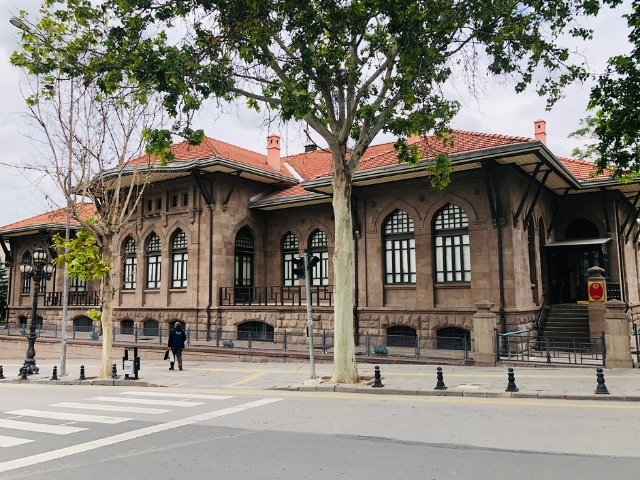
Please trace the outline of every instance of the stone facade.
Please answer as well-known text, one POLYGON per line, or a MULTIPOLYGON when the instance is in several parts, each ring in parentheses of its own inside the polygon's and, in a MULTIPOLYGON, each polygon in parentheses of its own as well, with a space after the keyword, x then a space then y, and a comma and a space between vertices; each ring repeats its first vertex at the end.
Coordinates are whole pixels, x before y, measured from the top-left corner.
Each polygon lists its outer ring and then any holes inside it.
MULTIPOLYGON (((632 205, 616 190, 571 193, 558 211, 563 191, 540 185, 539 176, 532 191, 540 189, 539 195, 527 194, 532 177, 513 165, 496 162, 492 188, 480 163, 452 173, 450 185, 444 190, 435 189, 424 174, 356 186, 353 195, 357 256, 355 263, 357 330, 360 334, 385 335, 389 327, 410 326, 422 337, 434 337, 442 328, 457 327, 473 333, 477 301, 484 300, 492 302, 499 332, 534 328, 549 285, 545 245, 565 240, 565 232, 573 220, 583 217, 596 225, 600 238, 608 237, 608 280, 623 285, 633 319, 638 316, 640 300, 638 281, 638 243, 633 241, 638 227, 633 226, 630 237, 621 236, 617 227, 627 215, 632 205), (468 219, 471 280, 446 283, 435 281, 434 218, 449 203, 462 209, 468 219), (414 226, 416 270, 415 283, 386 284, 384 224, 397 209, 409 214, 414 226), (502 215, 496 219, 489 199, 500 196, 502 215), (502 234, 502 253, 498 247, 498 227, 502 234), (522 214, 514 218, 523 197, 522 214), (502 258, 502 279, 499 268, 500 254, 502 258)), ((220 172, 202 174, 203 183, 212 193, 212 204, 206 202, 199 183, 191 176, 151 184, 133 220, 115 241, 114 249, 123 253, 112 274, 123 283, 125 258, 124 247, 127 238, 135 240, 137 268, 134 290, 119 289, 114 300, 116 323, 131 319, 136 327, 143 327, 145 320, 156 320, 163 329, 178 319, 191 330, 231 330, 248 321, 264 322, 278 332, 304 330, 305 305, 226 305, 236 279, 235 240, 242 228, 253 236, 253 286, 280 288, 284 283, 283 238, 293 232, 299 241, 298 255, 309 246, 311 235, 319 229, 326 234, 329 262, 328 293, 333 279, 334 224, 330 197, 284 206, 259 208, 252 201, 270 188, 258 180, 220 172), (186 288, 172 288, 172 242, 178 229, 187 234, 188 280, 186 288), (161 244, 161 281, 158 289, 145 288, 147 269, 146 243, 151 233, 158 234, 161 244)), ((11 320, 29 316, 30 295, 21 293, 21 277, 14 266, 11 271, 11 320)), ((42 240, 37 234, 11 238, 15 266, 26 251, 31 250, 42 240)), ((319 332, 332 330, 333 313, 328 301, 314 309, 315 329, 319 332)), ((44 307, 39 310, 46 324, 60 323, 60 309, 44 307)), ((47 289, 62 292, 62 276, 59 270, 47 289)), ((73 307, 70 319, 84 315, 86 309, 73 307)), ((98 290, 97 283, 87 285, 87 290, 98 290)), ((302 279, 297 285, 304 291, 302 279)))

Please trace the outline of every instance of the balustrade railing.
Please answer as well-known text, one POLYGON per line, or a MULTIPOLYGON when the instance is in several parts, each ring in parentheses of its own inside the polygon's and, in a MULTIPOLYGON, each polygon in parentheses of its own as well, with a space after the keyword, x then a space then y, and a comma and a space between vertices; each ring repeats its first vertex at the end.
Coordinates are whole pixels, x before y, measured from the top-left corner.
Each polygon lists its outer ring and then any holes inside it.
MULTIPOLYGON (((83 292, 68 292, 68 306, 97 306, 100 304, 99 291, 85 291, 83 292)), ((63 292, 46 292, 44 296, 44 306, 62 306, 63 302, 63 292)))
MULTIPOLYGON (((306 295, 304 286, 280 286, 244 287, 220 287, 220 306, 243 305, 247 306, 256 305, 295 306, 301 306, 306 305, 306 295)), ((311 304, 314 306, 333 306, 333 286, 329 285, 322 286, 311 286, 311 304)))

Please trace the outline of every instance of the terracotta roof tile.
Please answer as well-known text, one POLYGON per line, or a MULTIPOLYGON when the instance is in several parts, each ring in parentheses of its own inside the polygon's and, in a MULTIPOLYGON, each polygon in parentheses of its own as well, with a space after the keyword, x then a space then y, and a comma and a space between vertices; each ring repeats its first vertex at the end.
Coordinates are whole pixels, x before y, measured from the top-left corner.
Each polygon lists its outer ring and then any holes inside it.
POLYGON ((595 175, 596 167, 592 162, 564 157, 557 157, 570 172, 580 181, 589 181, 607 179, 612 177, 613 172, 608 169, 597 175, 595 175))
POLYGON ((268 200, 272 200, 292 197, 304 195, 311 195, 312 193, 305 189, 302 184, 298 184, 293 186, 278 190, 273 191, 259 199, 258 201, 268 200))
MULTIPOLYGON (((0 227, 0 234, 4 231, 21 229, 24 228, 41 226, 53 224, 59 224, 62 228, 66 223, 66 208, 62 208, 13 223, 0 227)), ((85 203, 82 206, 80 214, 81 214, 81 218, 86 219, 95 214, 95 210, 92 204, 85 203)), ((70 225, 76 227, 80 225, 75 219, 71 218, 70 225)))
MULTIPOLYGON (((194 146, 185 141, 175 144, 171 148, 175 156, 173 162, 180 162, 203 159, 214 158, 219 158, 228 160, 271 172, 278 173, 290 177, 292 176, 286 168, 279 170, 272 168, 267 161, 267 156, 247 149, 214 139, 206 136, 205 139, 200 145, 194 146)), ((160 163, 159 157, 144 155, 128 161, 128 165, 141 165, 151 163, 160 163)))

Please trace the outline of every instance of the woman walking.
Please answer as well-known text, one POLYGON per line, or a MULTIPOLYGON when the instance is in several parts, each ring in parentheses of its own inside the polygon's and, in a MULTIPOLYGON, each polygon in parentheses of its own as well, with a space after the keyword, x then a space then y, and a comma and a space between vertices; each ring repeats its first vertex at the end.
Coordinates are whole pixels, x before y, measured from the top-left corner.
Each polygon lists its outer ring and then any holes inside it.
MULTIPOLYGON (((184 348, 186 340, 186 336, 182 328, 181 322, 177 321, 174 324, 174 326, 169 335, 168 346, 171 349, 175 359, 178 363, 179 370, 183 370, 182 361, 182 352, 184 348)), ((174 362, 170 362, 170 366, 169 370, 174 370, 174 362)))

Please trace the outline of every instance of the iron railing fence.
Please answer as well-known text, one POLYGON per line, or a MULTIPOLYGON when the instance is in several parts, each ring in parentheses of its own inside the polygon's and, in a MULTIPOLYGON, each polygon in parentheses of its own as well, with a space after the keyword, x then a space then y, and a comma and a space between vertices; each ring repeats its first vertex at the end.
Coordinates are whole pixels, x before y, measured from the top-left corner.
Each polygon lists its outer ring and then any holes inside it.
MULTIPOLYGON (((261 287, 243 286, 241 287, 220 287, 220 306, 227 306, 238 305, 249 306, 254 305, 295 306, 306 306, 306 292, 304 286, 267 286, 261 287)), ((333 306, 333 285, 325 285, 323 286, 311 286, 311 302, 312 306, 333 306)))
MULTIPOLYGON (((68 306, 96 306, 100 305, 100 296, 98 291, 86 291, 82 292, 68 292, 68 306)), ((62 306, 63 302, 63 292, 46 292, 44 295, 44 306, 62 306)))
POLYGON ((633 329, 631 333, 632 338, 632 342, 631 351, 635 353, 637 363, 640 364, 640 331, 636 323, 634 321, 633 325, 633 329), (635 346, 635 351, 634 349, 635 346))
POLYGON ((497 360, 502 361, 523 362, 555 364, 606 365, 606 349, 604 341, 604 334, 598 337, 566 337, 538 336, 528 331, 503 334, 496 333, 497 360))

